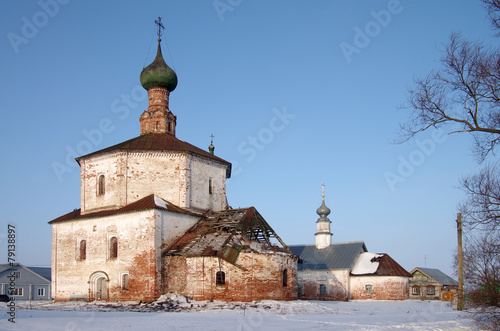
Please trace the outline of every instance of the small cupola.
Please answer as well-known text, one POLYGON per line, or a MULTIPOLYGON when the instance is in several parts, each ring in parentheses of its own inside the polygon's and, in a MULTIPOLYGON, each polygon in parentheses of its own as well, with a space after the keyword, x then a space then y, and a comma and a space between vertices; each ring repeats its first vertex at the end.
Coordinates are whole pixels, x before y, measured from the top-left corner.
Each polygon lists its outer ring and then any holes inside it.
POLYGON ((331 210, 326 206, 325 201, 325 197, 324 190, 325 186, 323 182, 322 187, 322 205, 318 208, 316 212, 320 217, 316 222, 317 226, 317 232, 315 235, 316 246, 318 249, 322 249, 331 245, 332 241, 332 237, 333 235, 330 230, 331 222, 327 216, 331 213, 331 210))

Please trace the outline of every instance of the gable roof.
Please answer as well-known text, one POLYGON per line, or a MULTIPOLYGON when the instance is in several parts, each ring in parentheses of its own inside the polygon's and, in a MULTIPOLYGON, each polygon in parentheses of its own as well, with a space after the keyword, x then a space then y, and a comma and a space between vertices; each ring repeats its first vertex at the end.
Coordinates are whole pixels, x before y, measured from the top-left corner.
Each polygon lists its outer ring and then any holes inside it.
POLYGON ((359 254, 367 251, 364 241, 356 241, 358 242, 339 243, 335 243, 322 249, 318 249, 315 245, 293 245, 289 247, 293 254, 298 255, 300 259, 298 266, 298 270, 311 269, 319 270, 338 269, 348 269, 353 266, 359 254))
POLYGON ((377 254, 365 252, 361 254, 358 260, 352 270, 350 274, 357 276, 369 275, 380 276, 397 276, 410 277, 411 275, 387 254, 383 253, 377 254))
POLYGON ((92 153, 76 158, 76 160, 79 164, 81 159, 85 159, 94 156, 107 153, 119 151, 158 151, 183 152, 200 156, 218 161, 228 166, 226 174, 227 178, 230 178, 231 172, 231 163, 208 152, 166 133, 150 133, 148 134, 142 135, 126 141, 92 153))
POLYGON ((291 253, 286 245, 253 206, 248 208, 234 209, 217 212, 201 220, 189 230, 175 243, 170 248, 166 249, 167 255, 188 256, 192 257, 199 256, 216 256, 229 262, 235 264, 240 251, 244 249, 257 250, 262 249, 272 251, 279 251, 291 253), (283 246, 281 248, 270 240, 275 239, 283 246), (261 243, 261 247, 257 247, 256 243, 261 243))
POLYGON ((57 218, 49 222, 49 224, 64 221, 79 219, 83 219, 97 217, 107 216, 124 213, 145 210, 154 208, 159 209, 167 210, 173 212, 183 213, 192 215, 197 216, 201 215, 189 212, 184 209, 177 206, 153 194, 152 194, 137 201, 118 209, 100 211, 81 215, 81 209, 76 209, 71 212, 57 218))
POLYGON ((23 265, 20 263, 16 263, 12 265, 8 263, 6 264, 0 264, 0 274, 1 274, 6 271, 13 270, 18 271, 19 267, 28 271, 50 282, 51 280, 51 268, 49 267, 27 267, 23 265))
POLYGON ((440 283, 444 286, 458 286, 458 282, 438 269, 428 268, 417 267, 411 271, 412 276, 418 269, 420 271, 429 277, 440 283))

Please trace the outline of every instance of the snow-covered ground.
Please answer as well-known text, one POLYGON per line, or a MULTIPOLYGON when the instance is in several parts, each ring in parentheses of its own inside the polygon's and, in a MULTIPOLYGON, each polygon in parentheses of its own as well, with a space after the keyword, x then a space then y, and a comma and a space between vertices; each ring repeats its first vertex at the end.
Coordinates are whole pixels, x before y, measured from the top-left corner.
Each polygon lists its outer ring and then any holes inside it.
POLYGON ((15 323, 8 322, 7 308, 4 303, 0 304, 0 329, 9 330, 62 330, 66 331, 103 330, 255 330, 433 330, 475 330, 474 322, 467 313, 454 311, 448 303, 438 302, 406 301, 401 302, 387 301, 362 301, 340 302, 304 301, 281 302, 277 301, 262 301, 250 303, 190 302, 181 297, 173 297, 148 305, 133 303, 124 304, 86 303, 58 303, 32 304, 31 310, 29 303, 17 303, 15 323))

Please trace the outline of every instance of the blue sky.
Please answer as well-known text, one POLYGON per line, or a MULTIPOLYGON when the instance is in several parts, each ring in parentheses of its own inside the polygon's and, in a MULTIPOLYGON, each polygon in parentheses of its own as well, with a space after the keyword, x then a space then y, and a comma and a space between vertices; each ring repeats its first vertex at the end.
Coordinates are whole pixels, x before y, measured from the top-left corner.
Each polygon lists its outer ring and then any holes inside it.
POLYGON ((162 44, 165 60, 178 74, 179 84, 170 99, 170 108, 177 117, 177 137, 205 149, 214 133, 215 154, 233 163, 233 175, 228 181, 228 200, 232 207, 255 206, 287 244, 313 244, 322 183, 326 183, 326 196, 335 242, 364 240, 370 252, 386 252, 409 271, 417 266, 435 267, 451 274, 456 235, 457 204, 465 197, 457 187, 459 178, 477 170, 469 137, 430 131, 405 144, 391 144, 407 114, 396 107, 403 103, 413 79, 439 67, 440 52, 452 31, 462 32, 465 37, 495 43, 485 13, 478 1, 453 0, 305 1, 249 1, 245 0, 195 1, 93 1, 43 0, 2 2, 0 26, 0 93, 2 156, 0 167, 2 175, 0 241, 0 261, 7 261, 7 225, 14 224, 17 230, 17 261, 27 265, 50 266, 51 228, 47 222, 80 206, 80 176, 75 157, 139 136, 139 116, 147 107, 146 93, 138 82, 142 68, 152 62, 156 48, 154 19, 162 15, 165 28, 162 44))

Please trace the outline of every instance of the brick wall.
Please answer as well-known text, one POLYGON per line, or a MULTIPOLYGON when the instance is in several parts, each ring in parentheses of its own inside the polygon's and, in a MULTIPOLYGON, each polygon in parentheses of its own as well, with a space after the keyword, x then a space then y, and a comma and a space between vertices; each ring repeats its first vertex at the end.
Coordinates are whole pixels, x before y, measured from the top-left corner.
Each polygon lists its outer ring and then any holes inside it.
POLYGON ((409 277, 393 276, 351 276, 350 284, 351 288, 350 295, 351 293, 351 299, 356 300, 368 299, 377 300, 408 300, 409 277), (370 290, 367 292, 367 284, 370 290))
POLYGON ((348 269, 340 269, 338 270, 300 270, 298 273, 298 281, 301 288, 301 292, 298 299, 311 300, 322 300, 343 301, 348 299, 348 269), (325 294, 321 294, 321 285, 324 285, 325 294))
POLYGON ((272 253, 249 253, 241 252, 236 263, 246 269, 239 268, 225 261, 221 260, 215 257, 196 257, 166 256, 167 274, 167 292, 180 294, 198 300, 246 301, 263 300, 297 300, 297 261, 288 255, 272 253), (219 269, 225 273, 225 285, 216 285, 216 273, 219 269), (287 268, 287 285, 283 286, 283 268, 287 268))

